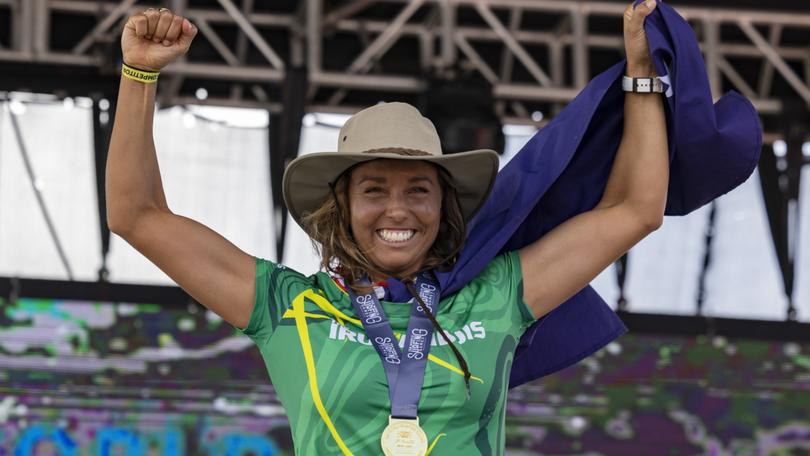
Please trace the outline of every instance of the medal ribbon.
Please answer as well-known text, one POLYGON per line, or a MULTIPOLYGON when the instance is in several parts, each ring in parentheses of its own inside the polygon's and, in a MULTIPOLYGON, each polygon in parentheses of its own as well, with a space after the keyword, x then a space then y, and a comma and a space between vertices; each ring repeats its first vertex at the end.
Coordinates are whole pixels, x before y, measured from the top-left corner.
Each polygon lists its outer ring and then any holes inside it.
MULTIPOLYGON (((426 367, 433 330, 433 326, 418 301, 414 297, 406 332, 403 336, 405 353, 401 352, 398 342, 382 307, 374 292, 358 296, 349 288, 348 293, 369 339, 381 358, 389 387, 389 397, 392 409, 390 414, 395 418, 415 419, 426 367)), ((431 312, 435 315, 438 308, 440 294, 438 284, 427 272, 417 277, 416 288, 419 296, 431 312)))

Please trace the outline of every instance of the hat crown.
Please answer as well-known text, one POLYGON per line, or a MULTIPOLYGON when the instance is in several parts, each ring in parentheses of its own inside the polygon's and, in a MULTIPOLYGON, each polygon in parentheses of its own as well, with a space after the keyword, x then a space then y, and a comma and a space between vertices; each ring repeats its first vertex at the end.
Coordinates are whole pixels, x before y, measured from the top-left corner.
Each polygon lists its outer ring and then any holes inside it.
POLYGON ((475 150, 443 155, 439 137, 434 125, 414 107, 405 103, 393 102, 378 105, 362 110, 347 120, 341 129, 338 141, 338 150, 306 154, 295 159, 286 168, 282 183, 284 200, 295 221, 304 228, 302 217, 318 209, 331 194, 330 187, 346 170, 359 164, 378 159, 391 159, 429 162, 442 167, 450 176, 455 188, 462 214, 468 222, 484 202, 492 187, 498 168, 497 154, 491 150, 475 150))
POLYGON ((433 123, 422 115, 416 108, 408 104, 399 102, 392 102, 375 105, 360 111, 348 119, 340 131, 338 142, 338 152, 363 152, 384 149, 404 149, 421 151, 433 156, 442 156, 442 151, 439 136, 433 123))

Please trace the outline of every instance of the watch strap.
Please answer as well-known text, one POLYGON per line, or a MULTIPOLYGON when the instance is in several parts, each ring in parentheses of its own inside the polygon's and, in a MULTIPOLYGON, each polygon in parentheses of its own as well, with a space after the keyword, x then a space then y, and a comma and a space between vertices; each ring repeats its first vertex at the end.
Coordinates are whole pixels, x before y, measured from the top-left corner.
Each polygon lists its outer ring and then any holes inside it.
POLYGON ((659 77, 641 77, 635 78, 627 76, 624 76, 622 80, 622 87, 624 91, 636 93, 662 93, 664 90, 663 84, 659 77))

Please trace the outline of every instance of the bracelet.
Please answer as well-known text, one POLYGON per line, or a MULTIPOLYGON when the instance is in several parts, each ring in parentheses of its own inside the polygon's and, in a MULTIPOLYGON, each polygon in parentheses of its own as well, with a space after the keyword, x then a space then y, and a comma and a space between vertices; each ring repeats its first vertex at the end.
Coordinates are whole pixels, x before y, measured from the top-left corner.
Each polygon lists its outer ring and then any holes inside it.
POLYGON ((633 78, 625 75, 622 80, 622 87, 625 92, 640 93, 660 93, 664 92, 663 84, 659 77, 643 77, 633 78))
POLYGON ((121 69, 122 75, 130 79, 147 84, 157 83, 159 72, 155 72, 143 70, 130 66, 122 62, 121 69))

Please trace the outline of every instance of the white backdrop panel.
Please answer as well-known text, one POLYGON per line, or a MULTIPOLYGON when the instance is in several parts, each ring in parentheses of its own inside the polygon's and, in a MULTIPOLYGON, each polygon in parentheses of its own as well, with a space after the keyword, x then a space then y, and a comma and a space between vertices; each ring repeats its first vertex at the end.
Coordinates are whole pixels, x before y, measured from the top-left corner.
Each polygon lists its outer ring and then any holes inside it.
POLYGON ((704 235, 710 206, 705 206, 685 216, 665 217, 663 226, 643 240, 630 251, 628 259, 627 288, 628 310, 646 313, 666 313, 690 315, 695 313, 699 276, 705 249, 704 235))
MULTIPOLYGON (((96 280, 100 261, 99 222, 97 207, 92 139, 91 111, 87 108, 75 107, 68 112, 61 104, 39 104, 27 103, 25 113, 17 116, 23 142, 55 228, 76 280, 96 280)), ((68 274, 60 259, 32 187, 11 122, 7 102, 0 105, 0 275, 67 280, 68 274)))
POLYGON ((721 317, 751 318, 777 320, 785 318, 785 301, 778 264, 772 242, 760 186, 758 170, 749 179, 735 190, 717 199, 718 206, 715 241, 712 250, 713 261, 708 272, 707 287, 706 314, 721 317))
POLYGON ((798 317, 800 321, 810 322, 810 166, 806 165, 803 170, 802 177, 800 200, 802 202, 800 210, 800 227, 799 242, 797 250, 795 284, 794 304, 798 313, 798 317))
MULTIPOLYGON (((287 231, 285 243, 285 256, 283 260, 285 265, 295 270, 308 275, 317 272, 319 268, 319 258, 307 234, 288 215, 287 231)), ((323 152, 333 150, 337 147, 339 128, 349 116, 330 116, 318 115, 317 118, 324 121, 328 120, 330 125, 334 124, 337 126, 330 126, 319 124, 303 127, 299 149, 299 157, 310 153, 323 152)))

